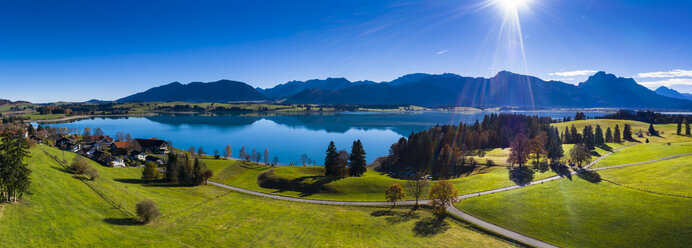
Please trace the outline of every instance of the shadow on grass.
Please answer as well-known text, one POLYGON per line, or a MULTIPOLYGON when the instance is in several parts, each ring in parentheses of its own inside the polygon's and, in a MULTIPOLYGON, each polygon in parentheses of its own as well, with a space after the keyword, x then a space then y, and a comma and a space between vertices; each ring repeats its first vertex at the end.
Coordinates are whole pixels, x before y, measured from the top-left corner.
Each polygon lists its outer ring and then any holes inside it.
POLYGON ((572 176, 571 171, 570 171, 568 166, 565 165, 560 163, 561 164, 557 164, 551 165, 551 170, 561 177, 565 177, 569 179, 570 181, 572 180, 572 176))
POLYGON ((509 169, 509 179, 516 183, 518 185, 525 185, 529 183, 534 180, 533 179, 534 171, 530 168, 527 166, 517 166, 519 167, 514 167, 509 169))
POLYGON ((580 170, 577 174, 580 178, 592 183, 598 183, 602 181, 601 175, 596 172, 597 171, 585 170, 580 170))
POLYGON ((73 174, 72 171, 66 169, 62 167, 55 166, 51 166, 51 168, 52 168, 59 171, 70 174, 73 174))
POLYGON ((450 225, 444 221, 444 217, 434 216, 436 217, 429 217, 419 220, 414 226, 413 230, 416 236, 430 237, 434 235, 443 233, 449 229, 450 225))
POLYGON ((420 215, 412 210, 407 212, 400 212, 389 210, 379 210, 372 212, 370 215, 374 217, 386 217, 386 220, 390 223, 398 223, 407 221, 420 218, 420 215))
POLYGON ((102 220, 109 224, 113 225, 128 226, 133 226, 142 225, 144 224, 140 222, 133 218, 106 218, 102 220))
POLYGON ((141 179, 131 178, 119 178, 117 179, 112 179, 115 181, 123 183, 134 184, 139 184, 144 186, 155 187, 189 187, 192 185, 186 185, 176 184, 168 182, 163 179, 159 179, 151 181, 145 181, 141 179))
POLYGON ((310 196, 316 193, 326 193, 335 192, 326 184, 342 179, 341 177, 313 176, 306 176, 293 179, 288 179, 277 176, 272 169, 260 174, 257 179, 257 182, 260 187, 272 189, 276 189, 277 192, 290 191, 300 192, 300 197, 310 196), (310 181, 312 182, 305 182, 310 181))
POLYGON ((610 146, 606 144, 601 144, 603 145, 599 145, 598 147, 606 151, 611 152, 613 151, 613 148, 610 146))

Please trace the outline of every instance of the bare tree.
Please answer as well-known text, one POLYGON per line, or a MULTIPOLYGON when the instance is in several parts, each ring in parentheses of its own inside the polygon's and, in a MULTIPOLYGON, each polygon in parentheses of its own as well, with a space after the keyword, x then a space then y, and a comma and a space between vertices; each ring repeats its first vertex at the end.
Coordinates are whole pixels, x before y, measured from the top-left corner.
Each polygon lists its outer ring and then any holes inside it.
POLYGON ((426 176, 424 174, 416 173, 416 174, 412 180, 408 180, 406 186, 406 190, 410 195, 414 196, 416 201, 415 206, 416 209, 419 205, 419 198, 424 195, 426 194, 428 183, 426 176))
POLYGON ((264 162, 266 164, 264 165, 269 164, 269 153, 268 148, 265 148, 264 153, 264 162))
POLYGON ((190 146, 188 149, 188 152, 192 155, 193 155, 194 157, 195 153, 196 150, 194 146, 190 146))
POLYGON ((300 160, 303 165, 304 166, 305 166, 309 159, 308 155, 306 154, 302 154, 300 158, 300 160))
POLYGON ((198 156, 202 156, 206 154, 205 153, 203 147, 199 146, 201 147, 198 147, 197 154, 198 156))
POLYGON ((227 145, 225 148, 224 153, 225 151, 224 156, 226 158, 230 158, 232 157, 232 153, 233 153, 231 145, 227 145))
POLYGON ((251 152, 251 158, 253 161, 257 161, 258 163, 259 159, 259 153, 258 153, 256 148, 253 148, 251 152))

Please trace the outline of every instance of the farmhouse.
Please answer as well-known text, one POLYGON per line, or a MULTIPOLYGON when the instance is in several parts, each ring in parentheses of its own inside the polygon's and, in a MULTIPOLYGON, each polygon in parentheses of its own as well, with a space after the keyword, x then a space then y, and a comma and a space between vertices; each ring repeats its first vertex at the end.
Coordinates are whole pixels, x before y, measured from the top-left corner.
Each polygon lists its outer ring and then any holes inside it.
POLYGON ((163 154, 168 153, 169 145, 166 141, 153 138, 151 139, 135 139, 134 142, 136 146, 140 148, 141 151, 146 152, 157 154, 163 154))

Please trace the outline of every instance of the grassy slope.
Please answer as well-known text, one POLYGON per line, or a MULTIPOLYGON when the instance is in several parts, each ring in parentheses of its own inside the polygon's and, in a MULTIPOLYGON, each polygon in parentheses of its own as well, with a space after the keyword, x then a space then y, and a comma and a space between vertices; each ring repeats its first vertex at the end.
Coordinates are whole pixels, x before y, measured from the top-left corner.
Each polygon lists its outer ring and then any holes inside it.
POLYGON ((573 181, 563 179, 558 181, 490 195, 465 199, 456 206, 474 215, 499 225, 560 246, 573 247, 687 247, 692 241, 692 222, 688 221, 692 218, 692 199, 656 195, 634 190, 604 182, 593 184, 574 176, 573 181))
MULTIPOLYGON (((89 246, 127 247, 138 246, 174 247, 189 246, 241 246, 264 247, 327 246, 397 246, 401 247, 420 246, 475 246, 502 247, 511 245, 502 241, 465 228, 461 223, 451 220, 445 220, 451 226, 446 232, 428 237, 417 236, 413 229, 417 222, 429 218, 431 213, 425 210, 416 212, 417 216, 403 218, 404 209, 396 209, 397 215, 376 217, 370 214, 384 208, 339 207, 294 203, 261 198, 237 193, 210 186, 188 187, 159 187, 137 184, 141 169, 121 169, 97 167, 103 178, 88 183, 103 193, 105 197, 131 211, 134 203, 142 198, 151 198, 160 206, 163 217, 156 223, 144 226, 131 224, 128 216, 110 204, 85 184, 62 170, 60 166, 38 149, 33 149, 29 163, 32 170, 32 189, 34 194, 25 198, 24 203, 16 204, 4 204, 0 213, 0 239, 6 247, 89 246)), ((56 155, 61 154, 56 150, 44 147, 56 155)), ((73 154, 66 153, 69 160, 73 154)))
POLYGON ((689 184, 692 182, 692 156, 687 156, 651 163, 599 171, 599 174, 604 178, 625 186, 643 189, 663 193, 668 193, 688 196, 692 197, 692 185, 689 184))
POLYGON ((649 144, 638 144, 628 147, 622 149, 601 160, 596 165, 595 163, 594 168, 625 164, 631 163, 648 161, 673 155, 692 152, 692 142, 679 142, 675 143, 670 143, 672 145, 651 143, 649 144))
MULTIPOLYGON (((282 191, 277 189, 263 188, 257 184, 257 175, 271 168, 255 165, 249 162, 221 160, 204 160, 208 167, 214 171, 214 176, 212 180, 234 186, 267 193, 271 193, 294 197, 301 197, 313 199, 330 200, 371 201, 384 201, 384 190, 393 184, 398 184, 405 186, 406 180, 395 179, 374 171, 369 171, 362 177, 349 177, 333 181, 325 185, 336 191, 331 193, 319 193, 308 195, 294 191, 282 191)), ((460 194, 465 194, 514 185, 508 178, 508 170, 503 167, 482 167, 467 176, 452 180, 460 194)), ((291 180, 304 177, 303 182, 313 182, 325 174, 323 167, 286 167, 274 168, 275 175, 291 180)), ((551 170, 543 173, 536 173, 533 178, 537 180, 555 175, 551 170)), ((413 199, 410 195, 406 199, 413 199)))

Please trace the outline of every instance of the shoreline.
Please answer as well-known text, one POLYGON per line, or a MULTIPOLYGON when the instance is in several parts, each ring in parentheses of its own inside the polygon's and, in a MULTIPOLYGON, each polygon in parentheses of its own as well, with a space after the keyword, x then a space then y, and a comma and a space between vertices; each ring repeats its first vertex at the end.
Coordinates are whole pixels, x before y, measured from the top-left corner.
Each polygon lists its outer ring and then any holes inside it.
POLYGON ((55 119, 28 120, 31 122, 35 122, 40 124, 43 123, 51 123, 67 121, 78 120, 93 118, 106 117, 148 117, 158 115, 155 113, 148 113, 144 114, 128 114, 106 115, 85 115, 75 116, 63 117, 55 119))

